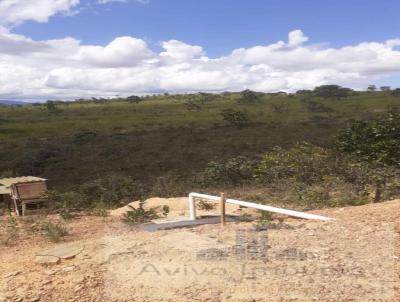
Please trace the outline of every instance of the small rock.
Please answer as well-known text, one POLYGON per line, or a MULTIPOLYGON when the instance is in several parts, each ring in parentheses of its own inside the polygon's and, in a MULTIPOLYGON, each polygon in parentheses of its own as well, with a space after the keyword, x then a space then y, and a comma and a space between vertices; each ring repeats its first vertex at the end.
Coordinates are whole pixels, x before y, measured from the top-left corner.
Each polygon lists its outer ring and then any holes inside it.
POLYGON ((46 280, 41 283, 42 286, 52 283, 52 281, 50 280, 46 280))
POLYGON ((49 255, 37 255, 35 258, 35 262, 39 264, 57 264, 62 260, 58 257, 49 255))
POLYGON ((74 270, 75 270, 76 267, 73 265, 71 266, 69 266, 62 268, 62 271, 66 272, 70 272, 74 270))
POLYGON ((52 276, 56 274, 56 272, 57 274, 59 270, 55 269, 53 270, 46 270, 45 273, 50 276, 52 276))
POLYGON ((5 275, 4 277, 7 278, 11 277, 16 276, 22 273, 22 271, 13 271, 15 272, 11 272, 5 275))

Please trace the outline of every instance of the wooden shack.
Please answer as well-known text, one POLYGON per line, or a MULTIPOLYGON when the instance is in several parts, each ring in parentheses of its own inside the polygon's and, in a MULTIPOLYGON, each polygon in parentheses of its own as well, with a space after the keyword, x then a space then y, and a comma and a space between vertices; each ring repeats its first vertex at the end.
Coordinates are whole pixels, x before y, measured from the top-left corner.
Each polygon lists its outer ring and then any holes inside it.
POLYGON ((4 207, 13 208, 17 215, 24 215, 29 205, 36 205, 43 202, 42 194, 47 190, 47 179, 31 176, 22 176, 24 177, 6 178, 0 179, 0 205, 4 207))

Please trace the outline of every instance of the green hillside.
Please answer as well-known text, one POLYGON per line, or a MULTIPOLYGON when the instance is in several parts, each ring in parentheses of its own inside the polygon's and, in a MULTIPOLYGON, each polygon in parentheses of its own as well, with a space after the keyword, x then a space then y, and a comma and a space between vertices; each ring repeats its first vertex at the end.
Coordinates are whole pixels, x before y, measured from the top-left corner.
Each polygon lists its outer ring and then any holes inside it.
MULTIPOLYGON (((394 96, 389 91, 379 92, 353 92, 347 97, 322 97, 310 92, 301 92, 290 95, 253 93, 248 96, 242 93, 169 95, 123 98, 109 100, 99 99, 70 102, 52 102, 15 107, 0 107, 0 172, 4 175, 36 175, 48 178, 54 186, 62 189, 112 173, 128 175, 150 186, 161 179, 187 180, 189 176, 205 168, 210 161, 225 159, 241 155, 255 160, 275 146, 289 147, 298 142, 306 141, 320 146, 329 147, 338 131, 352 119, 372 120, 388 111, 400 109, 400 97, 394 96), (242 113, 245 117, 244 123, 237 123, 233 120, 224 120, 223 112, 242 113)), ((191 185, 183 185, 188 191, 191 185)))

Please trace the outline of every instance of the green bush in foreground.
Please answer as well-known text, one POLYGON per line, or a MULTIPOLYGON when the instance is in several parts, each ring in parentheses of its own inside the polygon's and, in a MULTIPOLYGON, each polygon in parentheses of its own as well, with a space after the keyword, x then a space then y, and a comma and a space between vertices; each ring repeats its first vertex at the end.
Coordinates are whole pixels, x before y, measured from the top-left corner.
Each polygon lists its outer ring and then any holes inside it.
POLYGON ((42 230, 44 231, 44 235, 48 238, 48 240, 52 242, 57 243, 63 240, 65 236, 67 236, 69 233, 66 227, 62 224, 61 223, 45 222, 42 226, 42 230))
POLYGON ((122 219, 125 223, 130 224, 135 224, 142 223, 150 221, 159 217, 156 212, 155 208, 146 209, 142 206, 144 206, 144 202, 140 200, 138 208, 136 208, 130 205, 127 206, 131 209, 130 210, 123 214, 123 218, 122 219))

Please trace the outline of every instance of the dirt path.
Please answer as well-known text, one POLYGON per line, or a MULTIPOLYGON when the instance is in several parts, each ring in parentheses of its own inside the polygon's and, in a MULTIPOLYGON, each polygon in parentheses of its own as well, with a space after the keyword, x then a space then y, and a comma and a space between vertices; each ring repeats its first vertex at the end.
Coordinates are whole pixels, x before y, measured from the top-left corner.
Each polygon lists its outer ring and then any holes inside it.
MULTIPOLYGON (((84 247, 69 259, 61 259, 58 264, 46 265, 35 263, 35 256, 58 244, 50 244, 37 232, 20 234, 20 240, 16 246, 0 247, 0 301, 311 301, 399 301, 400 257, 400 200, 357 207, 316 211, 320 214, 336 218, 335 222, 316 222, 293 219, 286 219, 281 223, 273 221, 264 231, 255 231, 252 222, 230 223, 222 229, 217 225, 209 225, 150 233, 135 227, 128 227, 116 217, 80 217, 67 222, 71 234, 61 246, 64 251, 77 244, 84 247)), ((179 207, 178 211, 181 215, 185 210, 179 207)))

